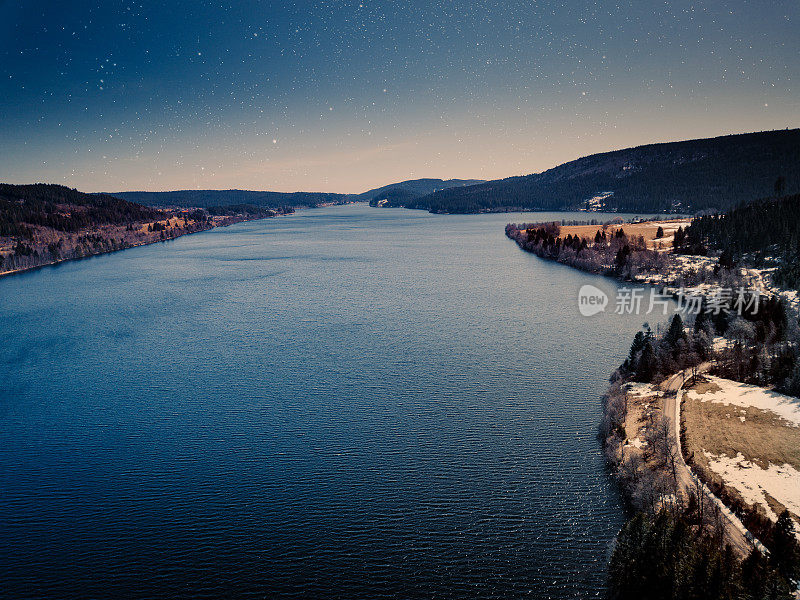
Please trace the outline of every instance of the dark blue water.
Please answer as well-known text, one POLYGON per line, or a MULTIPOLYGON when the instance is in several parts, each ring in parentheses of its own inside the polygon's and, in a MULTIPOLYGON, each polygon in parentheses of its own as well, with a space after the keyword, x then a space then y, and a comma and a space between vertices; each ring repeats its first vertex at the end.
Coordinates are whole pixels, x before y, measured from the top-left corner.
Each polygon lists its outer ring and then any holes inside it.
POLYGON ((541 220, 548 215, 435 216, 416 211, 371 209, 360 205, 304 211, 290 217, 247 223, 0 280, 0 594, 6 597, 409 598, 574 598, 601 595, 608 544, 624 519, 619 499, 605 472, 596 433, 605 378, 622 357, 642 318, 617 316, 579 317, 576 296, 581 284, 615 285, 522 252, 503 235, 506 221, 541 220))

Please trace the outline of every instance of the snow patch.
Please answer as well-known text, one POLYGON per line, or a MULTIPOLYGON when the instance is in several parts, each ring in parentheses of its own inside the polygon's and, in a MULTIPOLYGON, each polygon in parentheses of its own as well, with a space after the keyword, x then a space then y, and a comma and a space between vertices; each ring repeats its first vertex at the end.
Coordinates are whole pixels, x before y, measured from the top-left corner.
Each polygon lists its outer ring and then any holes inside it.
POLYGON ((694 390, 686 390, 687 397, 691 399, 744 407, 753 407, 775 413, 796 427, 800 427, 800 399, 782 394, 760 387, 737 382, 712 376, 706 376, 709 381, 722 389, 712 392, 698 393, 694 390))
POLYGON ((652 384, 644 383, 629 383, 624 386, 625 392, 632 396, 641 397, 656 395, 658 392, 652 384))
POLYGON ((724 455, 719 456, 703 451, 709 461, 710 468, 724 479, 725 483, 739 492, 745 501, 751 504, 760 504, 772 520, 777 521, 778 517, 770 507, 766 499, 765 493, 769 494, 795 514, 800 514, 800 472, 790 465, 786 464, 779 466, 770 463, 767 469, 763 469, 756 464, 746 460, 740 452, 734 459, 724 455))
POLYGON ((715 352, 720 352, 725 349, 726 349, 728 340, 722 336, 717 336, 713 338, 712 347, 715 352))

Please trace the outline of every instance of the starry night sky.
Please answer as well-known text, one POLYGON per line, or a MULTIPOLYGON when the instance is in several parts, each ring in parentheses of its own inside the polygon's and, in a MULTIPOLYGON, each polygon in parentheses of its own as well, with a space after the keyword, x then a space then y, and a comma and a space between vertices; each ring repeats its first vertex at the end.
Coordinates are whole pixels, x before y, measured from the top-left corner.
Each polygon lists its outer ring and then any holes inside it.
POLYGON ((185 1, 137 2, 26 2, 0 0, 0 181, 18 183, 45 181, 96 191, 226 188, 355 192, 399 180, 421 177, 495 178, 537 172, 582 155, 645 143, 800 126, 800 3, 795 0, 660 2, 539 1, 413 2, 407 1, 233 2, 185 1))

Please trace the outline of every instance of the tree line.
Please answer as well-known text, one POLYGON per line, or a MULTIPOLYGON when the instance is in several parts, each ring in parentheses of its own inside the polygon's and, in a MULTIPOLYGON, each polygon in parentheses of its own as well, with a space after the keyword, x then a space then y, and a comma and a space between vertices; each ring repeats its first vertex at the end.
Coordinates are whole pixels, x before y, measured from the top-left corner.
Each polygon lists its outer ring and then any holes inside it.
POLYGON ((118 225, 133 222, 153 221, 162 218, 162 213, 154 209, 129 202, 104 194, 87 194, 63 186, 47 184, 19 185, 0 184, 0 236, 17 237, 30 239, 34 235, 31 226, 41 226, 64 232, 76 232, 86 228, 102 225, 118 225))
POLYGON ((789 512, 782 513, 776 528, 777 533, 773 550, 767 558, 755 549, 744 561, 738 560, 730 546, 722 546, 718 537, 713 532, 700 528, 696 508, 678 512, 663 510, 654 515, 639 513, 625 524, 616 539, 609 566, 610 599, 617 600, 787 600, 794 598, 792 580, 800 579, 800 555, 789 512))
POLYGON ((243 190, 180 190, 163 192, 132 191, 115 193, 114 196, 132 202, 155 207, 209 208, 239 205, 248 205, 277 210, 283 207, 314 207, 322 204, 347 202, 351 199, 350 195, 333 193, 313 192, 278 192, 243 190))
POLYGON ((204 210, 211 216, 230 216, 243 215, 249 218, 264 218, 273 217, 282 214, 290 214, 294 212, 294 208, 289 206, 278 206, 274 208, 269 208, 252 204, 234 204, 230 205, 210 206, 204 210))
POLYGON ((644 273, 657 273, 662 271, 666 264, 666 258, 662 253, 647 249, 643 236, 628 236, 622 227, 610 233, 606 228, 598 229, 595 235, 590 239, 570 234, 561 238, 559 222, 534 224, 510 224, 506 226, 506 235, 515 241, 524 250, 589 272, 609 275, 624 279, 633 279, 644 273))
POLYGON ((207 213, 201 209, 163 211, 139 205, 104 194, 87 194, 63 186, 46 184, 18 185, 0 184, 0 235, 12 250, 0 255, 0 270, 6 271, 31 268, 68 259, 79 258, 126 248, 134 245, 173 238, 184 234, 207 229, 213 226, 207 213), (168 221, 176 217, 181 221, 168 221))
MULTIPOLYGON (((797 290, 800 285, 800 194, 788 196, 773 198, 742 204, 726 212, 703 215, 694 219, 686 230, 679 229, 674 238, 674 250, 679 253, 704 255, 712 251, 720 254, 720 266, 729 268, 742 263, 754 266, 767 266, 774 265, 778 267, 774 277, 776 284, 797 290)), ((785 188, 781 178, 777 179, 774 185, 776 193, 785 188)))

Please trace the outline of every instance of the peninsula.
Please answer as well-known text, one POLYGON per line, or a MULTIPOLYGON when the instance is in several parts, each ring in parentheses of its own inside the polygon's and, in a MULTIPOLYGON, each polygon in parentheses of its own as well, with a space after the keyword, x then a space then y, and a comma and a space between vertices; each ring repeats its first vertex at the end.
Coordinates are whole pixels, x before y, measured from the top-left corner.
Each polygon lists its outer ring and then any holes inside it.
POLYGON ((291 207, 267 208, 246 204, 197 208, 159 208, 145 206, 106 194, 87 194, 63 186, 46 184, 20 185, 0 184, 0 276, 65 261, 172 239, 188 234, 247 220, 266 218, 293 212, 291 207))
POLYGON ((725 212, 700 215, 693 219, 629 222, 508 224, 506 234, 524 250, 592 273, 658 286, 660 293, 675 296, 681 309, 660 334, 647 327, 635 336, 627 360, 611 375, 611 385, 604 398, 604 416, 601 428, 607 459, 634 515, 619 534, 609 567, 612 597, 627 598, 657 589, 669 591, 667 597, 692 597, 684 595, 694 589, 705 598, 792 598, 800 575, 800 366, 798 312, 797 241, 800 230, 800 196, 781 195, 785 185, 780 177, 775 183, 776 196, 744 204, 725 212))

